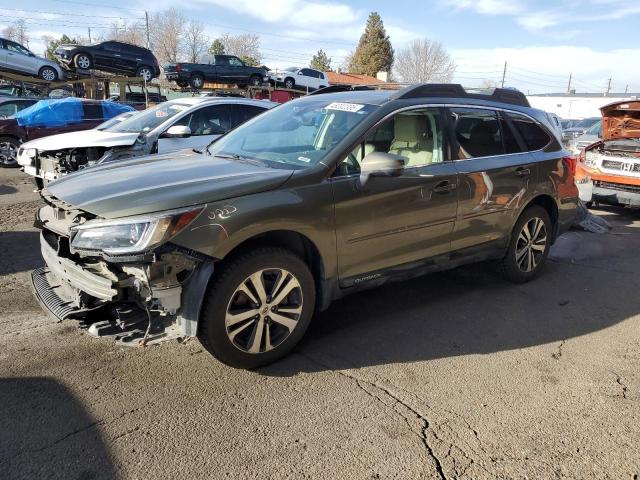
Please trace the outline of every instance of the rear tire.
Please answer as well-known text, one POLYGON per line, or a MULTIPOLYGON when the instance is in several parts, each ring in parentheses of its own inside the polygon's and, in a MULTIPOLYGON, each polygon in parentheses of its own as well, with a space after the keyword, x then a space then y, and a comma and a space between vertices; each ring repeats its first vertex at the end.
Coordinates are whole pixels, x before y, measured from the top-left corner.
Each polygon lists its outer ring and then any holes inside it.
POLYGON ((200 89, 203 87, 204 83, 204 77, 199 74, 195 74, 191 76, 189 83, 193 89, 200 89))
POLYGON ((137 77, 141 77, 147 82, 151 81, 154 77, 154 73, 152 68, 145 65, 138 67, 136 74, 137 77))
POLYGON ((198 336, 204 347, 217 359, 232 367, 250 369, 271 363, 288 354, 301 339, 309 325, 315 308, 315 283, 308 267, 298 256, 285 249, 273 247, 264 247, 230 258, 212 280, 207 290, 202 309, 198 336))
POLYGON ((7 168, 14 168, 18 166, 17 159, 17 154, 20 144, 18 140, 12 137, 1 136, 0 139, 0 167, 7 168))
POLYGON ((502 274, 506 279, 515 283, 525 283, 535 278, 541 271, 548 255, 553 236, 553 227, 548 213, 544 208, 534 205, 526 209, 520 216, 513 229, 508 250, 501 263, 502 274))

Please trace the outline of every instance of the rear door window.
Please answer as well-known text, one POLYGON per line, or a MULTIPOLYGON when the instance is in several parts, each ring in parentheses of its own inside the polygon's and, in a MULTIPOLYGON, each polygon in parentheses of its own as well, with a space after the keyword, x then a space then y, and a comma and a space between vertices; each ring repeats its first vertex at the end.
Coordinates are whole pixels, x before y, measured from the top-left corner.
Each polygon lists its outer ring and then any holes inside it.
POLYGON ((501 155, 505 153, 499 119, 496 111, 491 110, 464 108, 454 108, 450 110, 451 114, 451 122, 458 146, 458 159, 464 159, 501 155))
POLYGON ((532 119, 524 115, 510 112, 505 113, 510 119, 512 123, 522 138, 526 145, 528 151, 534 151, 542 149, 549 144, 551 140, 548 134, 532 119))

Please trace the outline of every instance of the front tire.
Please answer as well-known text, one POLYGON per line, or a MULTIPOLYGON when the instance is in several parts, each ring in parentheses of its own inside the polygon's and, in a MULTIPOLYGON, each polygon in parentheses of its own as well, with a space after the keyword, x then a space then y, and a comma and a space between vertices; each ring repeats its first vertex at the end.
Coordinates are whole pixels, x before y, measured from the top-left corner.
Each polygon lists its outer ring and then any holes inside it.
POLYGON ((249 85, 255 87, 263 86, 262 85, 262 79, 260 76, 256 75, 252 75, 249 80, 249 85))
POLYGON ((42 68, 41 68, 39 72, 38 76, 42 79, 49 82, 55 82, 58 78, 58 74, 57 72, 54 68, 46 66, 42 68))
POLYGON ((0 137, 0 167, 9 168, 13 168, 18 166, 17 159, 17 154, 20 144, 17 139, 10 137, 0 137))
POLYGON ((286 89, 293 89, 295 86, 295 80, 292 78, 289 77, 284 80, 284 85, 286 89))
POLYGON ((199 337, 202 344, 217 359, 232 367, 250 369, 271 363, 287 355, 303 336, 310 323, 315 307, 315 283, 309 269, 302 259, 286 249, 271 247, 263 247, 237 256, 227 261, 209 285, 203 305, 200 322, 199 337))
POLYGON ((91 69, 93 64, 91 57, 89 55, 84 53, 79 53, 74 58, 74 63, 75 67, 79 69, 86 70, 91 69))
POLYGON ((541 271, 548 255, 553 236, 553 227, 549 215, 545 209, 539 206, 531 206, 524 211, 519 218, 513 230, 508 250, 501 263, 503 276, 514 283, 525 283, 535 278, 541 271))

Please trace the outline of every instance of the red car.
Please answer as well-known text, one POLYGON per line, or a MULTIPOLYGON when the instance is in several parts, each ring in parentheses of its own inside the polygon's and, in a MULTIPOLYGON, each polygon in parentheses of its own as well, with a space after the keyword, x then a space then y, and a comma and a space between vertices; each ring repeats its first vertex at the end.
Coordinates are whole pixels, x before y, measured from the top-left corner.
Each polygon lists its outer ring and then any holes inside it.
POLYGON ((17 167, 16 157, 19 146, 26 141, 55 134, 75 131, 92 129, 104 121, 122 113, 135 110, 130 106, 109 101, 86 100, 75 98, 67 98, 63 99, 52 99, 42 100, 6 119, 0 119, 0 167, 17 167))

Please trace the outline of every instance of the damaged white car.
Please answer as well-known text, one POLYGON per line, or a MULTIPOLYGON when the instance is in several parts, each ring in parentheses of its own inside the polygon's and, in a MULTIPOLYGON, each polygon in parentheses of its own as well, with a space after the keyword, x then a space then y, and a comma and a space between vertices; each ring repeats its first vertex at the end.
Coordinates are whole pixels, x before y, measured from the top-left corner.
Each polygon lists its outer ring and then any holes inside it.
POLYGON ((166 153, 187 148, 202 148, 215 139, 249 119, 277 105, 268 101, 237 98, 182 98, 161 104, 117 121, 110 121, 91 130, 58 134, 24 143, 19 149, 17 159, 24 172, 34 177, 37 186, 41 188, 49 182, 67 174, 96 164, 156 153, 166 153))

